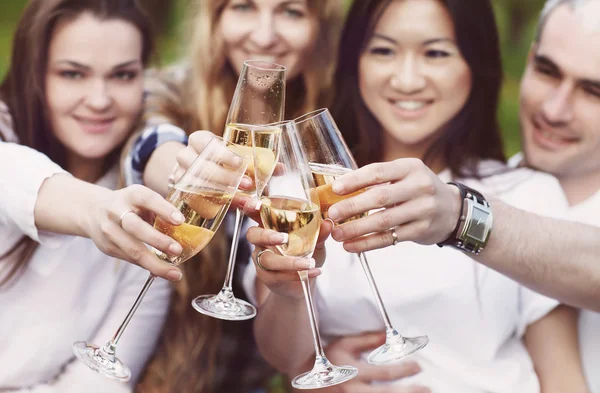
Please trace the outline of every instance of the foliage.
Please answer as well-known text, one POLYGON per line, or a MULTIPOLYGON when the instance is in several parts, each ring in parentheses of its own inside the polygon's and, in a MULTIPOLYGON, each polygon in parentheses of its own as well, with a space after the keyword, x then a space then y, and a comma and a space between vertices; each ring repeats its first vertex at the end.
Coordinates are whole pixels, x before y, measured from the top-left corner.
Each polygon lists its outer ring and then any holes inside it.
MULTIPOLYGON (((534 33, 537 16, 543 5, 544 0, 493 0, 502 41, 503 58, 505 73, 505 81, 499 113, 499 118, 505 139, 507 154, 511 155, 518 151, 520 146, 519 137, 518 102, 519 79, 522 72, 529 47, 534 33)), ((162 31, 166 33, 159 38, 159 64, 165 64, 171 62, 185 49, 176 37, 182 33, 183 25, 182 20, 185 13, 184 9, 188 2, 194 0, 176 0, 162 31)), ((0 6, 0 75, 4 75, 8 63, 10 52, 10 42, 13 30, 26 1, 22 0, 3 0, 0 6)), ((168 2, 168 0, 145 0, 156 4, 168 2)), ((350 0, 345 0, 346 4, 350 6, 350 0)))

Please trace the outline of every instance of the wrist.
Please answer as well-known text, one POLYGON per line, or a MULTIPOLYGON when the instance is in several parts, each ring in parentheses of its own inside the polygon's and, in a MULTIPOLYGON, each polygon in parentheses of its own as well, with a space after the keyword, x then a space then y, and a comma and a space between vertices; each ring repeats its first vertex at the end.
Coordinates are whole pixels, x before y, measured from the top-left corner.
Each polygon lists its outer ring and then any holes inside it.
POLYGON ((459 220, 460 220, 463 207, 463 198, 459 189, 456 185, 452 184, 445 184, 449 189, 452 196, 450 199, 450 206, 447 219, 444 221, 448 223, 448 227, 443 235, 445 235, 443 239, 447 239, 454 234, 458 225, 459 220))

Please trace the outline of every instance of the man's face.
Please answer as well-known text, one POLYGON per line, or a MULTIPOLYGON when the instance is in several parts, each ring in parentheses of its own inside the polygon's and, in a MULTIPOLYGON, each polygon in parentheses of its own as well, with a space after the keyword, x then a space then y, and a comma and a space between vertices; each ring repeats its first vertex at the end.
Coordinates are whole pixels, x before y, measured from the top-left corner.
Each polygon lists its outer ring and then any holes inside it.
POLYGON ((576 176, 581 177, 595 173, 600 175, 600 29, 597 25, 594 29, 585 23, 585 18, 575 13, 570 7, 565 5, 558 8, 550 14, 538 43, 534 45, 531 51, 521 85, 521 98, 520 117, 522 132, 523 149, 527 163, 537 169, 551 173, 560 178, 576 176))

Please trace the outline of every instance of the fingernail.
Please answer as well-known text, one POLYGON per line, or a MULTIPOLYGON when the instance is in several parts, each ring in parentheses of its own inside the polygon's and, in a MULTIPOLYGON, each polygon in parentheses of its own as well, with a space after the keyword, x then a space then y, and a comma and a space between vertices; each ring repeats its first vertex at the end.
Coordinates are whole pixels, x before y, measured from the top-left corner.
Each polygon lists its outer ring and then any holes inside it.
POLYGON ((285 244, 287 243, 289 239, 289 235, 285 233, 274 233, 270 235, 269 236, 269 240, 274 243, 285 244))
POLYGON ((343 190, 344 188, 342 182, 338 180, 337 180, 332 183, 332 189, 335 193, 339 194, 344 191, 343 190))
POLYGON ((260 210, 260 209, 262 205, 262 200, 261 202, 260 200, 256 202, 256 206, 253 208, 257 211, 260 210))
POLYGON ((339 212, 337 208, 333 206, 329 208, 327 212, 329 218, 334 222, 336 221, 339 216, 339 212))
POLYGON ((342 229, 338 228, 339 227, 334 227, 331 234, 334 239, 337 240, 341 240, 343 233, 342 229))
POLYGON ((171 216, 172 220, 176 223, 179 224, 183 223, 185 220, 185 218, 181 212, 177 211, 176 211, 171 214, 171 216))
POLYGON ((301 259, 297 259, 294 264, 296 268, 301 269, 311 269, 315 267, 316 263, 314 259, 310 258, 311 259, 302 258, 301 259))
POLYGON ((171 254, 177 256, 181 254, 183 250, 182 246, 178 243, 172 243, 169 247, 168 249, 171 254))
POLYGON ((166 276, 168 280, 175 282, 181 281, 181 280, 183 276, 181 272, 181 271, 174 269, 169 271, 168 271, 166 276))
POLYGON ((246 188, 247 188, 251 187, 253 183, 251 179, 247 176, 243 176, 242 180, 241 178, 240 186, 246 188))

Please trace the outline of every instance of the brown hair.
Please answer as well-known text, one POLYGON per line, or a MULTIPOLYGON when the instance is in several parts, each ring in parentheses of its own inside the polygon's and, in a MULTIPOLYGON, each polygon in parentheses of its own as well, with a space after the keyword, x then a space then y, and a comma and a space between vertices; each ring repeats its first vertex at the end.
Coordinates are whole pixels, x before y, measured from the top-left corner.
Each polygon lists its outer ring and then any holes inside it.
MULTIPOLYGON (((466 176, 481 177, 477 169, 480 159, 490 159, 505 162, 502 140, 496 116, 502 80, 502 68, 498 35, 492 7, 490 0, 439 0, 449 11, 454 24, 459 48, 471 71, 473 82, 469 98, 460 112, 445 125, 444 131, 425 154, 423 161, 427 164, 437 156, 441 156, 445 165, 450 168, 453 176, 466 176)), ((392 0, 362 0, 354 2, 347 19, 339 50, 338 67, 335 74, 335 100, 332 113, 357 161, 359 167, 382 159, 382 131, 381 126, 364 104, 358 88, 358 66, 360 57, 379 19, 392 0)))
MULTIPOLYGON (((181 266, 184 273, 184 281, 175 285, 175 294, 159 347, 137 389, 139 393, 188 392, 243 392, 264 383, 272 372, 258 356, 252 333, 252 321, 225 323, 219 320, 200 315, 189 306, 193 297, 203 293, 218 293, 224 278, 230 240, 222 228, 201 253, 181 266), (235 377, 225 376, 229 372, 235 372, 235 377)), ((216 134, 222 135, 228 110, 238 77, 237 73, 228 62, 222 40, 217 33, 220 18, 228 0, 196 0, 190 19, 191 24, 189 58, 186 67, 175 67, 149 74, 146 86, 147 92, 145 118, 148 123, 169 123, 179 126, 189 133, 199 129, 210 130, 216 134)), ((328 103, 339 31, 343 14, 343 2, 339 0, 308 0, 309 10, 319 19, 319 32, 314 54, 304 72, 287 83, 286 118, 292 118, 328 103)), ((236 277, 240 277, 241 270, 250 256, 241 249, 248 246, 242 242, 239 246, 236 277)), ((233 292, 239 297, 243 297, 243 290, 235 279, 233 292)))
MULTIPOLYGON (((230 102, 239 76, 227 60, 222 39, 217 33, 219 26, 220 17, 229 0, 199 0, 194 2, 189 20, 189 29, 190 45, 188 49, 187 69, 175 79, 164 78, 158 92, 150 90, 149 100, 151 110, 155 110, 189 132, 200 129, 209 130, 220 136, 223 131, 230 102)), ((338 37, 343 14, 342 0, 307 0, 310 12, 318 17, 319 33, 313 54, 303 73, 287 84, 286 118, 293 118, 327 104, 330 100, 331 82, 337 50, 338 37)))
MULTIPOLYGON (((132 23, 142 33, 143 47, 142 59, 145 65, 149 61, 154 45, 152 29, 149 20, 136 0, 31 0, 25 9, 17 26, 12 45, 12 56, 8 72, 0 88, 0 99, 7 105, 14 131, 20 144, 30 147, 46 155, 57 164, 64 166, 64 147, 53 134, 48 118, 45 94, 45 79, 49 44, 55 27, 58 22, 67 18, 73 19, 85 12, 89 12, 101 20, 118 19, 132 23)), ((5 285, 23 271, 38 245, 38 243, 27 237, 23 237, 7 252, 0 256, 0 260, 9 259, 16 262, 10 264, 8 271, 0 280, 0 287, 5 285)), ((107 164, 115 163, 119 152, 115 151, 109 157, 107 164)), ((8 138, 0 134, 0 138, 8 138)))

